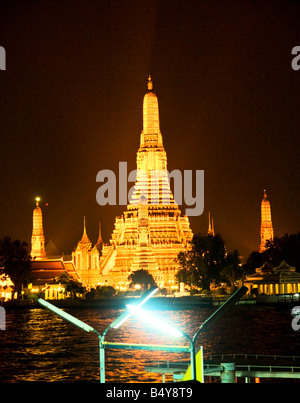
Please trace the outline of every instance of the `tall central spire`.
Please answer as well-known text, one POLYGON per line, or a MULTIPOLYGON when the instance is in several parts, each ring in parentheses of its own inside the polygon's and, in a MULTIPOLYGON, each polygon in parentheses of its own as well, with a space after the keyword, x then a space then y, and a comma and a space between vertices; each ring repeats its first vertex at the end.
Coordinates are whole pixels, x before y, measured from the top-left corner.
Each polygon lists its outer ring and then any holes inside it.
POLYGON ((263 252, 266 248, 265 246, 267 241, 273 241, 274 235, 274 234, 271 215, 271 206, 269 201, 267 198, 266 190, 264 190, 264 194, 263 199, 261 203, 261 224, 260 235, 261 237, 260 252, 263 252))
POLYGON ((159 204, 163 203, 168 204, 174 204, 174 199, 171 192, 167 172, 167 159, 166 152, 163 146, 162 136, 159 125, 159 116, 158 99, 153 90, 153 83, 150 75, 147 82, 148 91, 144 96, 143 105, 143 129, 141 133, 140 143, 140 147, 137 153, 137 178, 134 192, 129 203, 137 205, 141 196, 145 196, 149 204, 159 204))
POLYGON ((116 217, 115 224, 110 243, 103 246, 100 262, 102 278, 107 282, 123 289, 128 286, 128 275, 132 272, 141 269, 147 270, 153 277, 158 285, 170 289, 175 282, 175 274, 179 267, 176 259, 179 252, 187 250, 187 246, 193 235, 190 226, 188 216, 181 216, 181 212, 172 195, 167 169, 167 159, 166 152, 163 146, 159 123, 159 115, 158 100, 153 91, 153 83, 150 75, 147 84, 147 90, 143 102, 143 126, 140 139, 140 146, 137 152, 137 175, 135 185, 130 191, 129 204, 121 217, 116 217))
POLYGON ((160 133, 159 114, 158 99, 156 95, 153 91, 153 84, 150 74, 149 76, 147 86, 149 91, 145 94, 143 102, 143 130, 141 134, 141 142, 140 146, 149 148, 158 147, 163 147, 162 138, 161 131, 160 133))
POLYGON ((36 207, 33 212, 33 227, 31 241, 31 257, 34 259, 39 260, 46 259, 45 244, 45 239, 43 229, 43 222, 42 211, 39 205, 40 198, 36 196, 36 207))

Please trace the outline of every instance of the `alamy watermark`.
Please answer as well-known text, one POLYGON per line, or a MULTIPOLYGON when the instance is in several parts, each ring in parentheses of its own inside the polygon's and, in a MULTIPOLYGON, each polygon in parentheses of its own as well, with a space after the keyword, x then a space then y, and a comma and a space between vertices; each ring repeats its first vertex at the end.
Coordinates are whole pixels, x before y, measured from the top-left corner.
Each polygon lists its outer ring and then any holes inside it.
POLYGON ((6 330, 6 312, 4 307, 0 306, 0 330, 6 330))
POLYGON ((0 70, 6 70, 6 52, 4 47, 0 46, 0 70))
POLYGON ((291 53, 292 55, 296 55, 292 60, 291 64, 292 68, 292 69, 296 71, 300 69, 300 46, 294 46, 291 53))
POLYGON ((300 329, 300 306, 296 306, 292 309, 291 313, 293 317, 293 319, 291 323, 293 331, 299 331, 300 329))
POLYGON ((141 170, 133 170, 128 175, 127 168, 127 162, 119 162, 119 176, 118 181, 115 173, 109 169, 105 169, 98 172, 96 178, 96 182, 104 183, 98 189, 96 193, 96 199, 98 204, 102 206, 107 205, 117 205, 137 204, 139 200, 133 196, 137 194, 146 198, 148 204, 156 205, 161 204, 166 205, 170 204, 170 184, 172 179, 174 184, 174 200, 179 205, 185 204, 185 205, 193 208, 185 208, 185 215, 190 216, 198 216, 202 214, 204 209, 204 170, 196 170, 194 174, 192 170, 184 170, 183 173, 177 169, 170 172, 166 170, 152 170, 148 172, 141 170), (128 191, 127 183, 136 183, 128 191), (118 184, 118 202, 117 199, 117 182, 118 184))

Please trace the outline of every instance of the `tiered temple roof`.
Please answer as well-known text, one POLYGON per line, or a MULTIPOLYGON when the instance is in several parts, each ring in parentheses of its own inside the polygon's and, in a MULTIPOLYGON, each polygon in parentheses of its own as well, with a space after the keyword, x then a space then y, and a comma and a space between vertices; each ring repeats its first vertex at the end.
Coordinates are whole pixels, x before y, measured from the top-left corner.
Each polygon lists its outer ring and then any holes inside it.
POLYGON ((170 188, 167 169, 167 158, 160 130, 158 100, 156 95, 153 91, 153 84, 150 76, 148 82, 148 91, 144 97, 143 106, 143 128, 140 138, 140 145, 137 155, 137 177, 135 186, 125 212, 115 220, 115 227, 111 237, 110 244, 103 247, 103 252, 100 261, 102 275, 110 284, 119 285, 125 284, 130 273, 139 269, 148 270, 159 285, 166 287, 171 286, 174 282, 175 274, 179 268, 178 264, 175 260, 179 252, 185 250, 193 236, 188 217, 182 215, 170 188))

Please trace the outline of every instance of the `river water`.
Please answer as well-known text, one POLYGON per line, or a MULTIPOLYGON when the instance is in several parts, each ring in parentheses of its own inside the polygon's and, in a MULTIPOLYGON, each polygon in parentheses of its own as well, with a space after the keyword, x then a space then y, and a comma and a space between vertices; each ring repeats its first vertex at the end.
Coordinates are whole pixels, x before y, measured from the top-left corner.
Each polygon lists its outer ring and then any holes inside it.
MULTIPOLYGON (((6 313, 6 331, 0 331, 0 382, 21 382, 26 381, 99 382, 99 358, 98 339, 95 334, 86 333, 45 309, 9 309, 6 313)), ((293 330, 291 324, 292 318, 290 308, 248 305, 237 305, 229 311, 206 333, 198 338, 199 343, 203 345, 204 355, 215 354, 245 353, 252 354, 300 355, 300 333, 293 330)), ((145 367, 161 361, 189 361, 188 353, 153 352, 140 350, 111 350, 107 349, 105 353, 106 357, 106 382, 161 382, 163 377, 159 374, 145 372, 145 367)), ((173 339, 162 335, 157 331, 131 317, 121 328, 108 330, 106 341, 128 343, 187 345, 185 338, 173 339)), ((202 322, 210 316, 214 308, 198 308, 181 310, 156 310, 155 315, 192 336, 202 322)), ((101 333, 122 311, 115 309, 83 309, 73 308, 66 311, 94 327, 101 333)))

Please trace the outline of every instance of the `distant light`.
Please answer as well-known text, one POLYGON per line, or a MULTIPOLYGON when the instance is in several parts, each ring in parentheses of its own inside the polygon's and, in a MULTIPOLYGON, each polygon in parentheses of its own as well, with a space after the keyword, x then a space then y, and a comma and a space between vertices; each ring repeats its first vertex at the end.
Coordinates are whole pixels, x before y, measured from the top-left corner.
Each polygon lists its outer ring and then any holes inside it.
POLYGON ((62 310, 58 308, 52 304, 40 298, 36 300, 42 305, 53 312, 80 328, 86 331, 87 332, 93 332, 93 331, 97 333, 94 328, 93 328, 87 324, 78 319, 62 310))
POLYGON ((46 206, 48 206, 48 203, 45 203, 46 206))
POLYGON ((40 201, 40 197, 36 197, 35 200, 35 201, 39 202, 40 201))
POLYGON ((151 314, 151 313, 143 309, 138 306, 132 305, 126 305, 130 312, 135 315, 144 320, 149 324, 154 327, 158 328, 162 331, 174 337, 182 337, 183 333, 177 329, 151 314))

